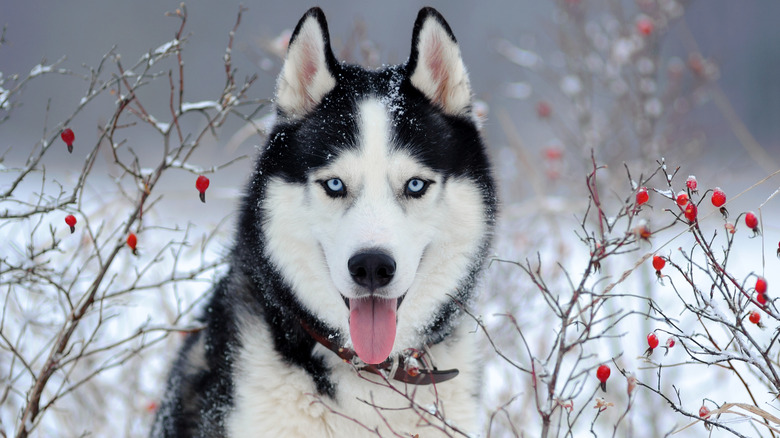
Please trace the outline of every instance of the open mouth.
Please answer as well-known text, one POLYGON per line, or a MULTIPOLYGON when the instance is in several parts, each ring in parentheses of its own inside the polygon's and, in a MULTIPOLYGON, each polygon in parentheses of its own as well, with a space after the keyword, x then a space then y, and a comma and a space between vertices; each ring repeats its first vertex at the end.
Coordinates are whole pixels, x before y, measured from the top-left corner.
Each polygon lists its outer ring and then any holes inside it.
POLYGON ((396 332, 397 310, 404 297, 388 299, 373 295, 354 299, 344 299, 350 311, 349 323, 350 334, 355 352, 361 360, 368 364, 379 364, 387 360, 393 348, 396 332))
MULTIPOLYGON (((398 309, 405 298, 406 294, 405 292, 404 294, 397 298, 397 303, 396 310, 398 309)), ((350 299, 342 295, 342 298, 346 305, 348 309, 352 309, 350 307, 350 299)))

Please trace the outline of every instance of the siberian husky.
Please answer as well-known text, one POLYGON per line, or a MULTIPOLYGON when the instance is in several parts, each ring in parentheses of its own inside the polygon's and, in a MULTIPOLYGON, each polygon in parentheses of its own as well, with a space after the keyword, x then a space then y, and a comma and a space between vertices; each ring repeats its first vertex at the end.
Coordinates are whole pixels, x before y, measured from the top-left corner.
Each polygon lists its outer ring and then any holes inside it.
POLYGON ((480 374, 474 327, 462 310, 470 303, 491 242, 496 205, 494 185, 487 155, 472 108, 470 83, 455 37, 443 17, 433 8, 422 8, 413 27, 411 53, 406 64, 371 70, 337 61, 332 52, 325 15, 314 7, 303 16, 292 34, 275 95, 277 119, 245 191, 228 273, 217 285, 202 317, 206 328, 187 337, 172 370, 152 434, 158 437, 272 437, 457 436, 476 432, 480 374))

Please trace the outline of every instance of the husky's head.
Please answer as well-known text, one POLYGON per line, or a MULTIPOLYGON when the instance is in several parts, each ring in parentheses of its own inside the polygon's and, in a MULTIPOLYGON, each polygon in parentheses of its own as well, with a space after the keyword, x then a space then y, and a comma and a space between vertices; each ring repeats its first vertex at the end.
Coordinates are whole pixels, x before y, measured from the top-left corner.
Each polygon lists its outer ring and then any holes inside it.
MULTIPOLYGON (((281 288, 262 290, 267 305, 317 323, 352 347, 366 363, 380 363, 397 351, 443 340, 459 310, 456 301, 468 301, 489 244, 495 206, 494 189, 485 150, 471 110, 471 89, 456 39, 440 14, 432 8, 422 8, 414 25, 411 54, 407 63, 374 71, 337 62, 331 50, 326 20, 318 7, 306 12, 291 36, 287 57, 277 83, 277 122, 251 182, 249 198, 254 204, 248 213, 253 228, 246 240, 261 252, 257 257, 270 262, 274 280, 281 288)), ((260 266, 252 268, 255 279, 264 276, 260 266)))

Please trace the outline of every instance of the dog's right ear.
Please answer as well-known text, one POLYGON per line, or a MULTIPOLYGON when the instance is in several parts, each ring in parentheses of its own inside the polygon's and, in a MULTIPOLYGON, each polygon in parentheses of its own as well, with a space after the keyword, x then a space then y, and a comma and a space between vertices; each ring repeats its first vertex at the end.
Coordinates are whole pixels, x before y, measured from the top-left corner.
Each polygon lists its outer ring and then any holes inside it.
POLYGON ((321 101, 324 96, 336 86, 336 80, 333 71, 337 63, 331 49, 327 24, 323 11, 317 7, 313 7, 304 14, 291 36, 285 61, 278 79, 276 89, 276 100, 277 108, 287 116, 294 119, 304 116, 316 107, 321 101))

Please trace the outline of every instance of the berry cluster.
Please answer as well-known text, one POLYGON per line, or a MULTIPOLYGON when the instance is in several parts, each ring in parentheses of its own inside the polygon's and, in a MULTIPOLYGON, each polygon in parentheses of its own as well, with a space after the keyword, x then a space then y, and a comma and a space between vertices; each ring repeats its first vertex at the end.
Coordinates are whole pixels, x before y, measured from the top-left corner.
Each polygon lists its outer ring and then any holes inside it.
MULTIPOLYGON (((205 175, 200 175, 196 180, 196 188, 199 193, 199 199, 205 204, 205 193, 209 186, 210 181, 205 175)), ((66 128, 61 132, 60 137, 66 144, 69 153, 72 153, 73 149, 73 144, 75 140, 75 134, 71 128, 66 128)), ((129 233, 126 239, 127 246, 131 249, 133 254, 137 256, 137 236, 133 233, 129 233)), ((69 226, 71 233, 74 233, 76 228, 77 220, 75 216, 70 214, 65 217, 65 223, 69 226)))

